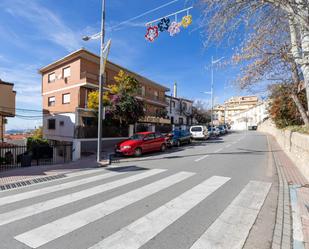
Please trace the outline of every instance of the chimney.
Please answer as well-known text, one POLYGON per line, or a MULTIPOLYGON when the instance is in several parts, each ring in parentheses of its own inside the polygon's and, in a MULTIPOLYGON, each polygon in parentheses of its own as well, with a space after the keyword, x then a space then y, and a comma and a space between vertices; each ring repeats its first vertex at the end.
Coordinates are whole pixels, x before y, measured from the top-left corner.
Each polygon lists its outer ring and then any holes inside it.
POLYGON ((173 88, 173 97, 175 97, 176 99, 177 95, 177 84, 175 81, 173 88))

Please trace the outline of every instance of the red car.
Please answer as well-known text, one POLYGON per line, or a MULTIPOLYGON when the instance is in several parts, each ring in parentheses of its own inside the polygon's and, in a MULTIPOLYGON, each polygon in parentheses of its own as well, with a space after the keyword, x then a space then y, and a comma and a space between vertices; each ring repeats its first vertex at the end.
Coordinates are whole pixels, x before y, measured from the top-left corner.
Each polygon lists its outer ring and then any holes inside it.
POLYGON ((117 153, 130 156, 132 155, 139 156, 146 152, 159 151, 165 151, 166 149, 166 145, 165 138, 160 134, 153 132, 141 132, 134 134, 132 137, 117 144, 115 149, 117 153))

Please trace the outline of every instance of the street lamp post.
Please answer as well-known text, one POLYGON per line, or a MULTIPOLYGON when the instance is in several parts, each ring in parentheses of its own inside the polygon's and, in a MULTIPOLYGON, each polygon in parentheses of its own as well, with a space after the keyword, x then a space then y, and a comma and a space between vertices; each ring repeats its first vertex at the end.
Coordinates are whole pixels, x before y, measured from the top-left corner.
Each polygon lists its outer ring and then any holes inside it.
POLYGON ((99 80, 99 99, 98 118, 98 129, 97 150, 97 162, 101 162, 101 156, 102 136, 102 129, 103 109, 103 90, 105 65, 104 52, 105 48, 104 44, 105 36, 105 0, 102 0, 102 5, 101 26, 101 32, 91 36, 87 36, 83 37, 83 41, 87 41, 91 39, 95 39, 100 38, 101 42, 100 43, 100 59, 99 80))
POLYGON ((219 58, 221 59, 214 60, 212 55, 211 62, 211 91, 209 92, 203 92, 203 93, 212 95, 211 96, 211 127, 213 127, 213 119, 214 103, 214 64, 215 64, 221 61, 224 57, 219 58))

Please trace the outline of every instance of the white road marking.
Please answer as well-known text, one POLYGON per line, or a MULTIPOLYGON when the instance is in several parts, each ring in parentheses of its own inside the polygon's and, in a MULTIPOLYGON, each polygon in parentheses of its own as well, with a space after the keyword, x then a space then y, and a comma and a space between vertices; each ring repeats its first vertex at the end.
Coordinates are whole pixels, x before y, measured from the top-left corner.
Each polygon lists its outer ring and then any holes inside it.
POLYGON ((223 148, 221 148, 217 150, 213 153, 217 153, 223 150, 223 148))
POLYGON ((83 170, 79 170, 72 172, 68 172, 67 170, 62 174, 64 174, 69 177, 73 177, 85 175, 96 173, 104 172, 105 170, 104 171, 101 167, 100 169, 91 169, 83 170))
POLYGON ((203 156, 195 160, 195 162, 201 161, 202 160, 210 156, 208 155, 204 155, 206 156, 203 156))
POLYGON ((229 144, 224 147, 228 148, 232 145, 230 144, 229 144))
POLYGON ((190 249, 210 249, 214 248, 219 249, 231 248, 236 249, 241 249, 245 242, 251 228, 255 221, 258 214, 271 187, 271 183, 255 181, 250 181, 246 186, 232 202, 223 212, 219 217, 206 231, 193 245, 190 249))
POLYGON ((143 173, 138 174, 121 179, 103 184, 87 189, 72 193, 49 200, 38 203, 0 214, 0 225, 4 225, 27 217, 41 213, 58 207, 75 202, 82 199, 99 194, 118 187, 123 186, 142 179, 164 172, 166 170, 160 169, 154 169, 143 173))
POLYGON ((4 197, 0 198, 0 206, 12 203, 23 200, 32 198, 59 191, 71 188, 85 184, 100 180, 109 178, 114 176, 119 175, 126 173, 127 172, 111 172, 103 174, 102 174, 91 177, 85 178, 64 183, 34 190, 17 194, 4 197))
POLYGON ((67 234, 90 223, 100 219, 110 214, 127 206, 145 198, 171 186, 184 180, 194 175, 194 173, 186 172, 181 172, 165 178, 124 194, 98 204, 52 222, 16 236, 15 239, 23 243, 32 248, 36 248, 67 234))
MULTIPOLYGON (((69 171, 67 170, 61 170, 63 171, 56 170, 57 172, 57 174, 63 174, 67 176, 68 177, 64 178, 55 179, 51 182, 56 183, 60 181, 65 179, 69 179, 73 177, 84 175, 95 174, 93 173, 102 172, 105 170, 99 169, 92 169, 90 170, 79 170, 75 172, 67 173, 65 173, 69 171)), ((10 189, 2 190, 1 193, 8 192, 16 190, 16 188, 12 188, 10 189)), ((42 181, 35 184, 36 186, 38 185, 42 185, 47 183, 46 181, 42 181)), ((25 185, 27 186, 22 186, 21 190, 22 189, 26 189, 31 187, 34 185, 25 185)), ((46 177, 49 175, 44 175, 42 177, 46 177)), ((51 172, 53 172, 52 170, 51 172)), ((19 187, 18 189, 20 189, 19 187)))
POLYGON ((100 249, 104 248, 113 249, 136 249, 142 246, 190 210, 214 192, 225 183, 231 179, 227 177, 213 176, 196 186, 148 214, 132 223, 114 234, 91 247, 88 249, 100 249))

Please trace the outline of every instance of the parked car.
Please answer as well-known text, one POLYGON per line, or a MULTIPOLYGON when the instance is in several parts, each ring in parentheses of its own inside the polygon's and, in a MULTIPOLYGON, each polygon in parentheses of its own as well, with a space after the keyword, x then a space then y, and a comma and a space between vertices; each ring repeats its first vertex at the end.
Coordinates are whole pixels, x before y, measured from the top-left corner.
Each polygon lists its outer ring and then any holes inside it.
POLYGON ((210 136, 218 137, 220 134, 220 130, 216 127, 208 127, 209 136, 212 137, 210 136))
POLYGON ((157 151, 165 151, 166 149, 166 142, 165 137, 158 133, 152 132, 141 132, 135 134, 129 138, 117 144, 115 149, 115 153, 129 156, 133 155, 136 156, 141 156, 143 153, 157 151))
POLYGON ((223 125, 220 125, 216 127, 219 129, 220 133, 220 135, 223 135, 227 133, 227 132, 223 125))
POLYGON ((172 134, 173 135, 172 140, 173 141, 173 145, 178 147, 185 143, 189 144, 190 142, 191 144, 191 133, 187 130, 174 130, 172 134))
POLYGON ((192 138, 197 139, 208 139, 209 137, 209 135, 207 127, 202 125, 195 125, 190 127, 190 131, 192 138))

